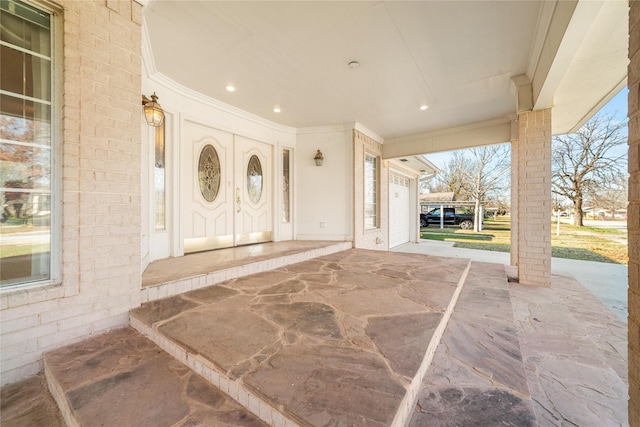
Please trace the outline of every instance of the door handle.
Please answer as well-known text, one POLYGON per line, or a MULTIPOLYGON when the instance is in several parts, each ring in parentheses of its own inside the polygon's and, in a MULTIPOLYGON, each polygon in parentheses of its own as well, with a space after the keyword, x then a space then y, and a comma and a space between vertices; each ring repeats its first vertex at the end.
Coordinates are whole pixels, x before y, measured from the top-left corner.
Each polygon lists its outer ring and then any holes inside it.
POLYGON ((240 193, 240 189, 238 186, 236 189, 236 195, 237 211, 235 212, 240 213, 241 211, 241 202, 240 193))

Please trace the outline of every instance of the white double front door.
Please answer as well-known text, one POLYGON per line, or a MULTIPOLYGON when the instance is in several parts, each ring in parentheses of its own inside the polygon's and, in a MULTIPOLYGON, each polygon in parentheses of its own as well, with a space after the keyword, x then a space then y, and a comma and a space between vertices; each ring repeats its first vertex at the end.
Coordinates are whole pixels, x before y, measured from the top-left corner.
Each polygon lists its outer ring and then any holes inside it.
POLYGON ((272 146, 264 143, 228 133, 193 122, 186 121, 181 151, 182 165, 181 169, 183 234, 185 253, 271 241, 273 229, 272 213, 273 207, 273 183, 272 146))

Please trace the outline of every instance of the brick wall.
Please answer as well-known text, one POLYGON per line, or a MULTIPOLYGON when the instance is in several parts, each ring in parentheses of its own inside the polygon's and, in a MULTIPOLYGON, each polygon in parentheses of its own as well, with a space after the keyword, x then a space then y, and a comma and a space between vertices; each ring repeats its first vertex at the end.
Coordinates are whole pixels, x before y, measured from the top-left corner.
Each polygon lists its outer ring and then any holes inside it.
POLYGON ((521 284, 544 286, 550 286, 551 254, 551 235, 550 226, 551 204, 551 109, 546 109, 518 114, 518 142, 513 146, 517 151, 517 190, 511 189, 517 192, 517 255, 518 277, 521 284))
POLYGON ((66 0, 61 2, 62 8, 63 85, 62 126, 62 187, 61 284, 47 287, 37 286, 23 290, 5 291, 0 295, 1 323, 1 384, 10 383, 40 371, 44 352, 102 331, 127 324, 129 309, 139 305, 140 296, 141 150, 141 5, 129 0, 76 1, 66 0))
POLYGON ((382 160, 382 144, 378 142, 359 131, 354 130, 353 139, 354 154, 353 159, 354 163, 353 170, 354 176, 353 180, 354 184, 354 247, 367 249, 388 250, 388 194, 389 170, 388 161, 382 160), (365 152, 378 156, 379 162, 379 192, 378 196, 379 214, 378 222, 381 226, 375 229, 365 230, 364 221, 364 160, 365 152))
POLYGON ((628 269, 629 279, 628 302, 629 315, 628 319, 629 371, 629 424, 633 427, 640 427, 640 3, 636 1, 630 1, 629 33, 629 55, 628 82, 629 94, 628 103, 629 131, 628 135, 629 151, 628 161, 630 178, 629 183, 628 229, 629 237, 628 241, 629 261, 628 269))

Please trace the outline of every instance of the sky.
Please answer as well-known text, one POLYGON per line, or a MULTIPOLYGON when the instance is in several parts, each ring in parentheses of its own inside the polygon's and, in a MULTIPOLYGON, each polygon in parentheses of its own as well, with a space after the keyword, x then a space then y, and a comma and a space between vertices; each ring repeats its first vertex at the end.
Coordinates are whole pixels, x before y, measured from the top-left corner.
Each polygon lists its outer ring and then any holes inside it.
MULTIPOLYGON (((628 97, 628 89, 626 86, 604 106, 600 111, 606 111, 612 115, 615 119, 627 121, 628 97)), ((439 168, 443 168, 447 163, 451 155, 452 151, 444 152, 427 154, 426 158, 439 168)), ((623 154, 627 149, 627 145, 620 146, 620 154, 623 154)))

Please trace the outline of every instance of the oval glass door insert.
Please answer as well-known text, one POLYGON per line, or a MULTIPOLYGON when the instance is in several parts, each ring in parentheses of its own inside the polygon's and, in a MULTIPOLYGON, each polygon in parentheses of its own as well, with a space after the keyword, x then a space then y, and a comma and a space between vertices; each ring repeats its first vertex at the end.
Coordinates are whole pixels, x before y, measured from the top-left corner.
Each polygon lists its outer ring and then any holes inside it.
POLYGON ((252 155, 249 160, 247 168, 247 189, 250 200, 254 203, 256 203, 260 200, 263 188, 263 175, 260 160, 256 155, 252 155))
POLYGON ((204 199, 208 202, 213 202, 216 198, 218 194, 220 185, 220 179, 221 175, 219 158, 217 152, 213 146, 208 143, 201 151, 198 163, 198 180, 201 193, 204 199))

